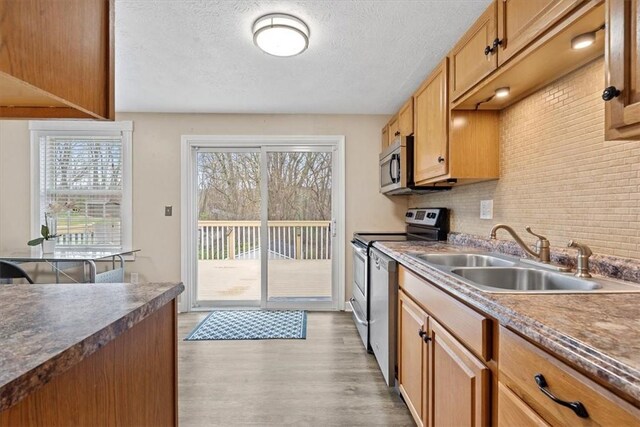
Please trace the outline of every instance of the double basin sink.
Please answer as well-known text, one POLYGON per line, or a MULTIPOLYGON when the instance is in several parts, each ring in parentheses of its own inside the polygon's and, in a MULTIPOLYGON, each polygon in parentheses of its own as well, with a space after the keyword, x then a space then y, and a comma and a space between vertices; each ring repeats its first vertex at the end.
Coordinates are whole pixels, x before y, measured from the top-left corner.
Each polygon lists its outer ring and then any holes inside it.
POLYGON ((463 279, 466 283, 483 291, 499 293, 607 293, 632 292, 640 292, 640 286, 615 280, 576 277, 571 273, 562 273, 554 270, 553 266, 535 266, 525 260, 503 255, 474 253, 445 254, 441 253, 426 254, 419 253, 410 255, 434 267, 463 279))

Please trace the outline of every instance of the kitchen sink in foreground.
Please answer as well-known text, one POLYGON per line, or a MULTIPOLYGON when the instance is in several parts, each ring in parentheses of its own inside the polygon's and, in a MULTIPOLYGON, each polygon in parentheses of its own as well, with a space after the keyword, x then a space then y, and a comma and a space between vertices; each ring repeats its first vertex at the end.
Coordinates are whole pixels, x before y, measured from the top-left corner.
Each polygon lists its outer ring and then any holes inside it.
POLYGON ((551 264, 532 263, 528 260, 502 254, 486 253, 411 253, 412 257, 440 270, 463 279, 467 284, 485 292, 496 293, 523 293, 534 294, 557 293, 640 293, 640 285, 613 279, 576 277, 573 273, 561 272, 558 267, 551 264))
POLYGON ((493 256, 480 254, 419 254, 415 257, 430 263, 452 267, 506 267, 515 265, 515 262, 493 256))
POLYGON ((576 277, 567 273, 559 273, 540 269, 519 267, 496 268, 454 268, 450 272, 467 280, 473 286, 491 292, 534 293, 586 293, 597 292, 601 293, 614 292, 640 292, 640 287, 613 280, 593 279, 585 279, 576 277))

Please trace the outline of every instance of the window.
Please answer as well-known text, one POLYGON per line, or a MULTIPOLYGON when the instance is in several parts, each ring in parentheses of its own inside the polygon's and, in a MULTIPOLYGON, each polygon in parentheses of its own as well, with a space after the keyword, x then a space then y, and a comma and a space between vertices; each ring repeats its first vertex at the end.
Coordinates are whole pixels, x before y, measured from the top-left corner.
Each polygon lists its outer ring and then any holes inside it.
POLYGON ((32 168, 32 236, 39 236, 41 224, 48 224, 51 232, 58 235, 55 247, 78 250, 105 250, 132 247, 131 135, 133 122, 94 122, 30 121, 32 168))

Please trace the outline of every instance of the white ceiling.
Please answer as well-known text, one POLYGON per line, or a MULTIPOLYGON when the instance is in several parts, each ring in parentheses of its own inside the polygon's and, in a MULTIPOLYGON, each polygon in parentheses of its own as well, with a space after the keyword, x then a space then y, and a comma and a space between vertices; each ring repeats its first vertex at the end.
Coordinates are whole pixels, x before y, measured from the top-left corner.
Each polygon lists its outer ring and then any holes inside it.
POLYGON ((332 0, 328 1, 156 0, 116 0, 116 111, 126 112, 302 113, 371 114, 387 114, 395 112, 485 8, 491 0, 332 0), (311 32, 309 49, 296 57, 282 58, 269 56, 253 45, 251 30, 252 23, 262 15, 274 12, 293 14, 307 23, 311 32))

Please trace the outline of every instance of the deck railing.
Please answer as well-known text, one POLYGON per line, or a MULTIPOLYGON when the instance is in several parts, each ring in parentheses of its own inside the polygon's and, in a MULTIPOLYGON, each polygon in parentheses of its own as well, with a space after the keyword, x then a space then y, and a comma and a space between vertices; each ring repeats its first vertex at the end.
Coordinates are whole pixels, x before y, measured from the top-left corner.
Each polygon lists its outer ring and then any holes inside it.
MULTIPOLYGON (((198 259, 203 260, 248 259, 259 259, 261 250, 260 221, 198 221, 198 259)), ((268 227, 269 259, 299 259, 303 260, 326 259, 331 259, 331 234, 330 221, 269 221, 268 227)))

